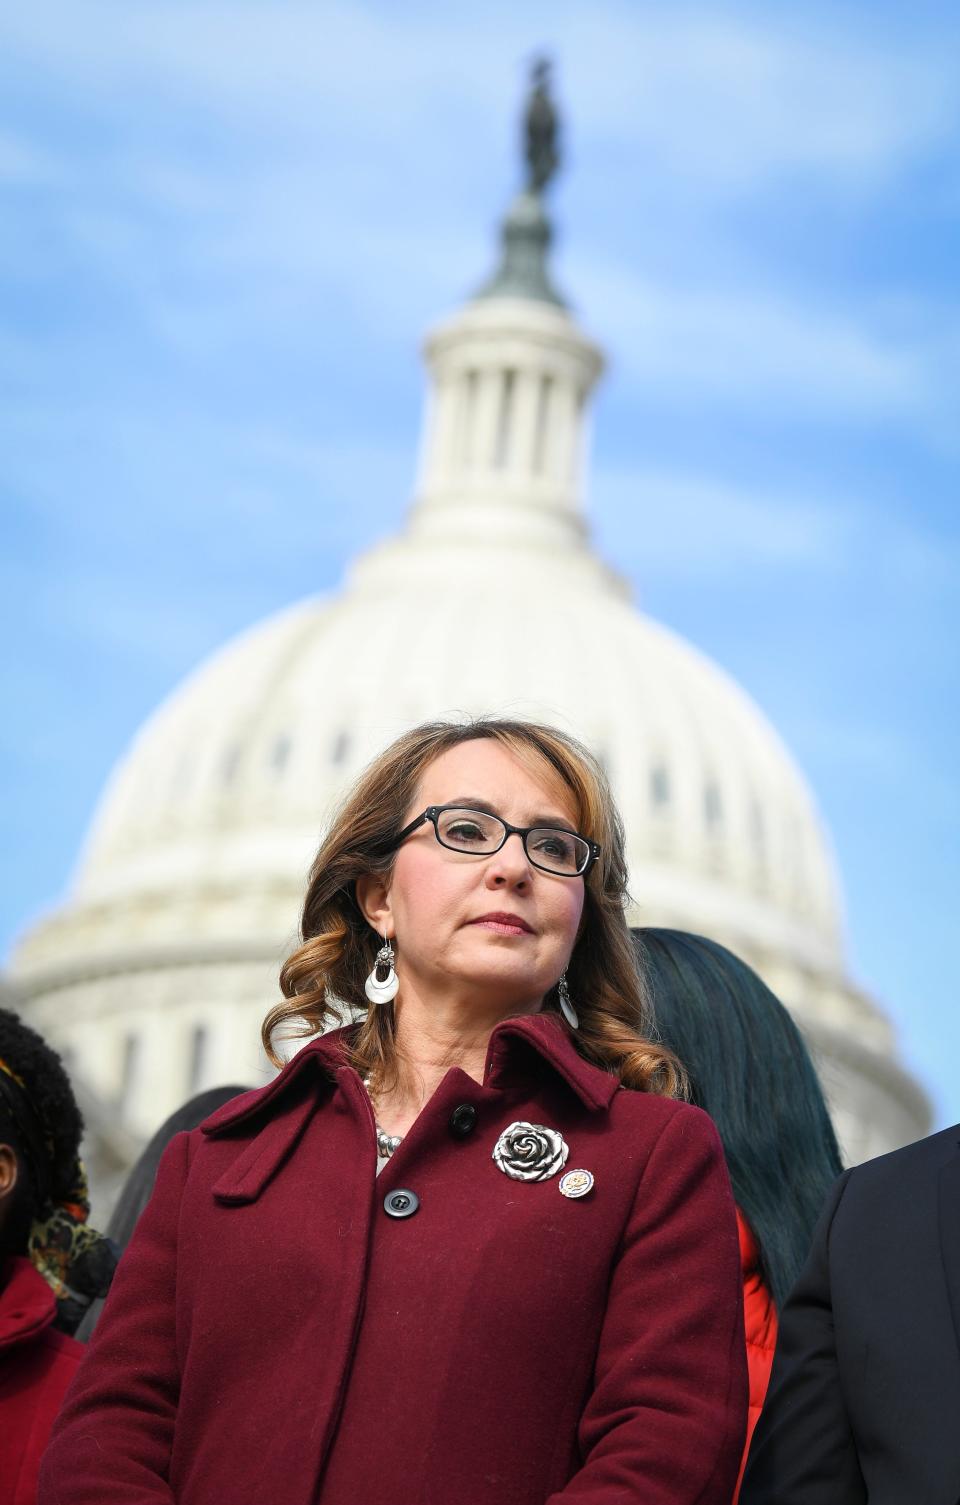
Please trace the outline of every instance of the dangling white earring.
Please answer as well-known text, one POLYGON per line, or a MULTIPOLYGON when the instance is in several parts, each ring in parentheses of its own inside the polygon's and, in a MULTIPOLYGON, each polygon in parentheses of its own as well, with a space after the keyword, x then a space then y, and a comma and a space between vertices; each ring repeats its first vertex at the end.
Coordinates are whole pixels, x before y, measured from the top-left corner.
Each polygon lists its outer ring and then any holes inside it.
POLYGON ((579 1028, 579 1020, 578 1015, 571 999, 565 971, 564 971, 558 982, 558 998, 560 1010, 570 1027, 575 1030, 579 1028))
POLYGON ((395 953, 389 939, 384 936, 384 943, 378 953, 373 967, 365 982, 365 993, 370 1003, 377 1005, 385 1004, 394 999, 399 989, 399 981, 394 966, 395 953))

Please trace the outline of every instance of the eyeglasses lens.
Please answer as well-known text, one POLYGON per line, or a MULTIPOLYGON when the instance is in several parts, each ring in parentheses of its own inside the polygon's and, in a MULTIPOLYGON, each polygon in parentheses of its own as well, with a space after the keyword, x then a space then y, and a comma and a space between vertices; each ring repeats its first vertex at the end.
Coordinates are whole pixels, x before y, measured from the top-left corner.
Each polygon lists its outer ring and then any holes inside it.
POLYGON ((529 831, 526 840, 526 849, 531 861, 544 869, 567 875, 576 875, 585 867, 589 849, 586 842, 579 837, 555 828, 540 828, 529 831))
POLYGON ((453 849, 477 853, 494 852, 504 839, 505 829, 499 818, 480 812, 463 809, 448 809, 440 813, 437 820, 437 830, 439 838, 443 844, 453 849))
MULTIPOLYGON (((436 830, 441 843, 451 849, 477 854, 492 853, 502 845, 505 837, 505 827, 497 817, 481 812, 462 809, 448 809, 438 814, 436 830)), ((556 828, 534 828, 526 835, 525 846, 530 861, 544 870, 570 876, 578 875, 586 866, 589 854, 588 844, 583 838, 556 828)))

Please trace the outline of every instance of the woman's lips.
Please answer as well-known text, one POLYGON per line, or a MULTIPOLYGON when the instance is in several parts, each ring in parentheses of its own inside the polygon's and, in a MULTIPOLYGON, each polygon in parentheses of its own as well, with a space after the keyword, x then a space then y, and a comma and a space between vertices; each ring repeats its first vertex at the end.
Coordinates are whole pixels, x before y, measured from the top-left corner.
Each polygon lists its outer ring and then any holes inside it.
POLYGON ((484 915, 468 923, 483 927, 505 935, 513 935, 534 934, 532 927, 525 921, 521 917, 503 912, 497 912, 484 915))

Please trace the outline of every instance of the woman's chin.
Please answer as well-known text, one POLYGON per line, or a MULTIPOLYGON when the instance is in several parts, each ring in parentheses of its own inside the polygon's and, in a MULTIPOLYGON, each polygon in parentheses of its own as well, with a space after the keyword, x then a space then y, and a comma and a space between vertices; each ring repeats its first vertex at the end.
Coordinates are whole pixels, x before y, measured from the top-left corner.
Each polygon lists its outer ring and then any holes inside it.
POLYGON ((549 985, 548 980, 540 987, 537 978, 532 978, 530 967, 502 965, 465 969, 456 980, 462 986, 464 993, 474 994, 479 1006, 489 1006, 491 1010, 510 1012, 538 1008, 549 985))

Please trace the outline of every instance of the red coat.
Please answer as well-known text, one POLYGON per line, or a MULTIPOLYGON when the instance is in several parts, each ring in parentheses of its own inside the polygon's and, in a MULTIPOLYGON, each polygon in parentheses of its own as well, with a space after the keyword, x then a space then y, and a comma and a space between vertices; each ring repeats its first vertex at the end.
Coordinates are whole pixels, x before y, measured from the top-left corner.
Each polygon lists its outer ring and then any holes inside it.
POLYGON ((66 1391, 77 1370, 84 1351, 81 1343, 51 1328, 57 1311, 53 1290, 26 1258, 10 1257, 0 1269, 0 1505, 34 1505, 40 1459, 66 1391))
POLYGON ((738 1494, 753 1432, 761 1413, 769 1385, 779 1324, 773 1299, 760 1273, 758 1247, 751 1229, 738 1208, 737 1218, 744 1286, 744 1313, 749 1385, 749 1405, 746 1441, 737 1488, 738 1494))
POLYGON ((621 1089, 615 1078, 581 1060, 552 1016, 506 1020, 491 1036, 483 1086, 453 1067, 377 1180, 373 1114, 359 1076, 342 1062, 337 1034, 309 1043, 271 1085, 226 1104, 195 1133, 177 1136, 163 1158, 153 1198, 121 1263, 89 1353, 65 1405, 42 1471, 40 1505, 440 1505, 606 1505, 635 1498, 651 1505, 729 1505, 742 1452, 746 1405, 740 1264, 733 1204, 718 1137, 710 1119, 687 1104, 621 1089), (491 1158, 499 1134, 518 1119, 560 1130, 570 1147, 569 1167, 591 1170, 596 1186, 579 1201, 560 1195, 558 1175, 537 1183, 510 1179, 491 1158), (393 1217, 384 1201, 401 1188, 409 1195, 393 1217))

